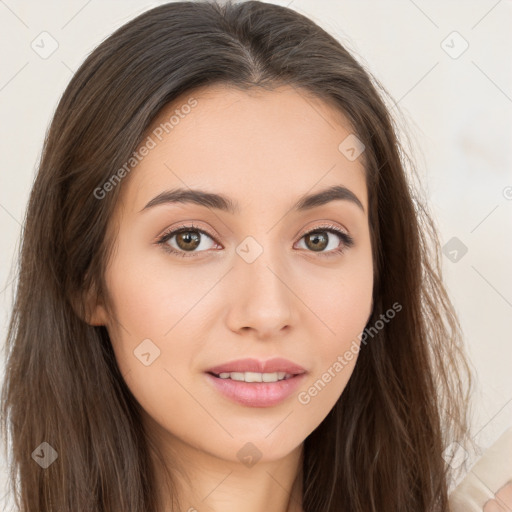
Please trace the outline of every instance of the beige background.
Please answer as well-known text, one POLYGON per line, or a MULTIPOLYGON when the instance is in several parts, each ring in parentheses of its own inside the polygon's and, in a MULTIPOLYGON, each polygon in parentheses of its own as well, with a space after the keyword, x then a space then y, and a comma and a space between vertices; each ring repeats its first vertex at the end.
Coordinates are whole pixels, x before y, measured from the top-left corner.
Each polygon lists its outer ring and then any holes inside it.
MULTIPOLYGON (((512 71, 508 49, 512 47, 512 2, 504 0, 456 2, 416 0, 386 1, 288 0, 274 3, 287 5, 310 17, 342 41, 387 89, 399 106, 410 134, 425 193, 439 226, 442 243, 464 244, 468 252, 461 257, 460 249, 449 245, 443 260, 446 282, 460 317, 478 386, 474 399, 473 436, 485 450, 512 424, 512 338, 512 273, 510 269, 512 258, 512 71), (456 263, 448 258, 454 248, 458 251, 456 263)), ((44 135, 58 101, 73 73, 92 50, 118 27, 159 2, 99 0, 48 1, 0 0, 1 67, 0 72, 0 152, 2 159, 0 170, 0 225, 2 232, 0 279, 1 337, 3 345, 12 300, 13 256, 17 250, 21 226, 44 135), (59 45, 49 57, 43 58, 31 48, 45 37, 45 49, 51 49, 52 39, 59 45)), ((0 461, 0 492, 3 497, 7 461, 0 461)), ((7 495, 2 510, 10 506, 7 495)))

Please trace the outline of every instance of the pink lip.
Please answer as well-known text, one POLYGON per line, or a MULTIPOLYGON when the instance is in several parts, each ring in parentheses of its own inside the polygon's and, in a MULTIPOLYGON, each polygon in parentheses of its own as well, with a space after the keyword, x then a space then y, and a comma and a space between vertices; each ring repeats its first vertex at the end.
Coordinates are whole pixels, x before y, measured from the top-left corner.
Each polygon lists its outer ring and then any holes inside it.
POLYGON ((277 372, 283 372, 295 375, 301 374, 307 372, 304 368, 286 359, 280 358, 274 358, 266 361, 261 361, 254 359, 242 359, 233 361, 210 368, 207 372, 219 375, 220 373, 243 372, 272 373, 277 372))
POLYGON ((276 405, 283 401, 291 395, 305 378, 305 374, 296 375, 291 378, 271 383, 258 382, 254 383, 249 383, 227 379, 223 379, 207 372, 206 376, 215 387, 219 391, 228 398, 240 404, 251 407, 268 407, 276 405))
POLYGON ((253 407, 268 407, 276 405, 283 401, 291 395, 305 378, 306 371, 303 367, 283 358, 276 358, 265 361, 259 361, 255 359, 245 359, 233 361, 210 368, 206 373, 207 377, 217 390, 230 399, 242 405, 253 407), (217 377, 221 373, 231 373, 233 372, 249 372, 266 373, 283 372, 294 376, 290 378, 272 383, 258 382, 249 383, 217 377))

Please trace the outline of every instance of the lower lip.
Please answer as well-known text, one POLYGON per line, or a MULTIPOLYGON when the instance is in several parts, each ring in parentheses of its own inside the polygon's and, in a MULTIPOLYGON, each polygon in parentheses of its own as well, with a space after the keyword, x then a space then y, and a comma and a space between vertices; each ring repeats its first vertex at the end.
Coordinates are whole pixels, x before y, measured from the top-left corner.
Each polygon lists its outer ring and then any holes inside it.
POLYGON ((268 407, 277 405, 285 400, 294 393, 304 379, 305 374, 297 375, 288 379, 270 383, 265 383, 261 382, 251 383, 229 379, 222 379, 211 374, 207 373, 206 376, 215 387, 219 391, 228 398, 240 404, 251 407, 268 407))

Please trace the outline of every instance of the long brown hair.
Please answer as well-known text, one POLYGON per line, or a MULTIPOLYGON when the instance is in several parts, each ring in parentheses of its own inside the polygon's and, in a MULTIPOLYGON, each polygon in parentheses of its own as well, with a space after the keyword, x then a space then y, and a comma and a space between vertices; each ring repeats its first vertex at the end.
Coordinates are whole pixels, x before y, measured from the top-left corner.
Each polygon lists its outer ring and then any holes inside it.
POLYGON ((449 462, 443 454, 452 443, 468 444, 468 400, 472 382, 458 321, 442 282, 439 244, 433 220, 407 177, 415 171, 400 142, 390 111, 378 90, 386 91, 338 41, 309 19, 291 9, 257 1, 223 5, 200 1, 168 3, 146 12, 117 30, 91 53, 73 77, 61 99, 48 132, 27 209, 19 257, 16 295, 8 331, 6 371, 2 395, 2 430, 11 466, 11 486, 19 509, 24 512, 113 512, 158 512, 151 459, 152 445, 142 428, 140 406, 128 389, 118 369, 106 327, 86 324, 86 291, 108 303, 104 275, 116 235, 112 220, 122 182, 98 199, 98 190, 130 159, 159 110, 185 92, 220 82, 246 90, 253 87, 272 88, 284 84, 316 96, 344 114, 366 149, 364 153, 374 267, 374 309, 366 327, 374 326, 393 303, 403 305, 399 314, 363 344, 352 376, 332 411, 304 442, 303 479, 303 507, 305 512, 392 512, 448 511, 449 462), (45 469, 35 462, 37 455, 51 460, 52 447, 58 459, 45 469))

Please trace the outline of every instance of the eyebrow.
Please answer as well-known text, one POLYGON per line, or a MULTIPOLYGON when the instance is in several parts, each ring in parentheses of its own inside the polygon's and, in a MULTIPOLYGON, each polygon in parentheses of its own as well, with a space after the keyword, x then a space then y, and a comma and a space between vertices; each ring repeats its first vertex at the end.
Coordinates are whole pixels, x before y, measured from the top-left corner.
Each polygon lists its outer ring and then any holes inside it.
MULTIPOLYGON (((179 203, 191 203, 227 212, 233 214, 240 212, 240 208, 238 203, 225 195, 194 189, 177 188, 177 189, 168 190, 161 193, 149 201, 146 205, 139 213, 159 205, 179 203)), ((349 201, 356 205, 365 213, 364 207, 361 202, 353 192, 344 186, 336 185, 325 189, 318 192, 303 196, 293 205, 292 209, 298 212, 307 210, 324 205, 332 201, 338 200, 349 201)))

